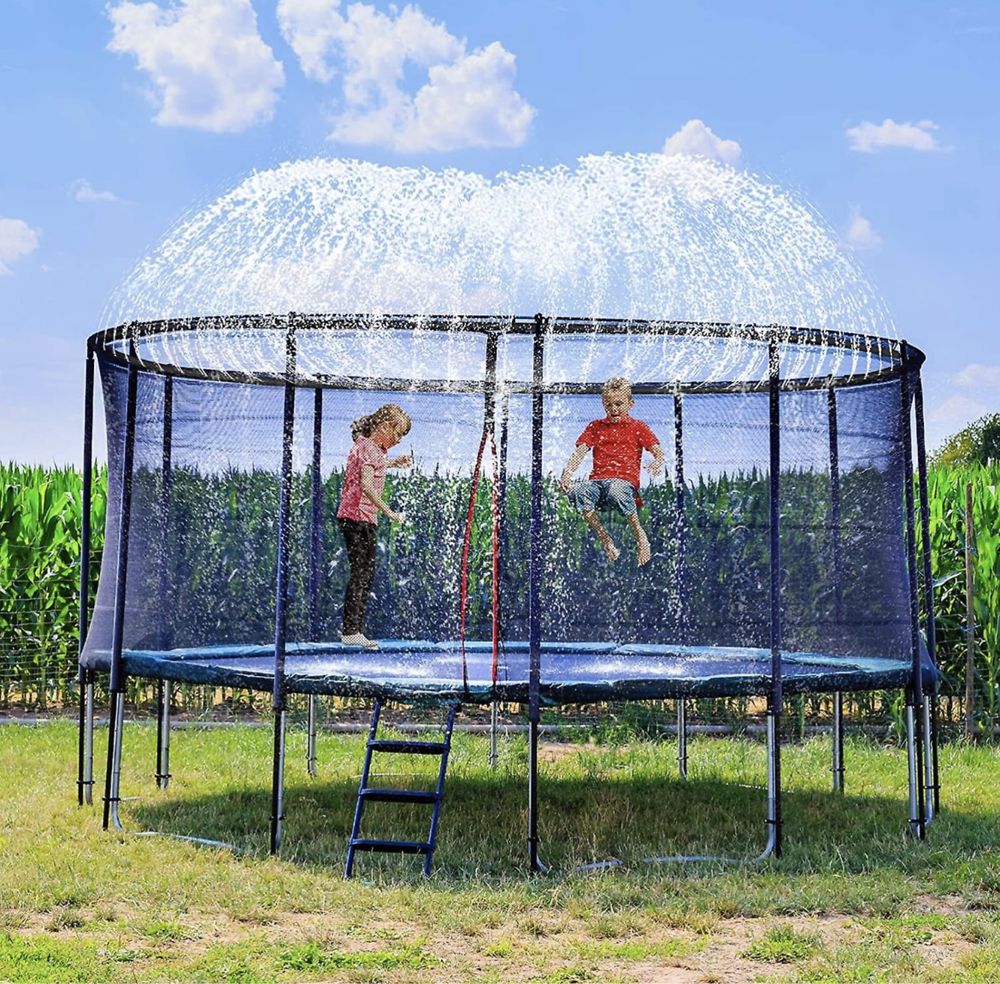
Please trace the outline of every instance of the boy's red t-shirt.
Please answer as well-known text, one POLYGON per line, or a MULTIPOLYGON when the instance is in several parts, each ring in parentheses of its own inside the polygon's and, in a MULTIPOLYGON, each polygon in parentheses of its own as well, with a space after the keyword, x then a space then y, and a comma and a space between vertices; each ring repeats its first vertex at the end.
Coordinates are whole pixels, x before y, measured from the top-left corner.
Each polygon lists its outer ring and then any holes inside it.
POLYGON ((643 449, 650 450, 660 443, 645 422, 626 417, 616 423, 604 418, 591 421, 578 439, 577 446, 584 445, 593 448, 593 468, 589 476, 593 480, 622 478, 638 490, 640 482, 640 468, 643 449))

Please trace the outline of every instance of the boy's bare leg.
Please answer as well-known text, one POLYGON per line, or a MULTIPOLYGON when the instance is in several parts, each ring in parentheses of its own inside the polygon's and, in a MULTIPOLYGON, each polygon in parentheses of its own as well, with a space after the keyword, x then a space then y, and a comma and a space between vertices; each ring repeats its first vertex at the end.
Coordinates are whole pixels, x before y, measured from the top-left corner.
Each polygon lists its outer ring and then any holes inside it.
POLYGON ((583 512, 582 515, 588 526, 593 530, 609 560, 613 562, 619 557, 620 553, 619 549, 614 543, 612 539, 602 524, 596 511, 592 510, 587 512, 583 512))
POLYGON ((627 521, 636 539, 637 551, 637 562, 638 566, 643 566, 651 560, 651 547, 647 536, 640 523, 637 513, 633 513, 627 516, 627 521))

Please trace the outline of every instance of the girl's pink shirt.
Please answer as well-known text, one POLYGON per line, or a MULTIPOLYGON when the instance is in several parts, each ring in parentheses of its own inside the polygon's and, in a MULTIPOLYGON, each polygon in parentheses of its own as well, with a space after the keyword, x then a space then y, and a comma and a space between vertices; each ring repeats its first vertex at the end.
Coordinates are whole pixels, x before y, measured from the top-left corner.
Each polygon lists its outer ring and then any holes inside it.
POLYGON ((364 435, 357 438, 348 455, 337 517, 375 524, 377 520, 378 512, 374 504, 362 491, 361 479, 363 466, 370 466, 373 470, 373 485, 376 492, 381 497, 385 481, 387 461, 387 451, 364 435))

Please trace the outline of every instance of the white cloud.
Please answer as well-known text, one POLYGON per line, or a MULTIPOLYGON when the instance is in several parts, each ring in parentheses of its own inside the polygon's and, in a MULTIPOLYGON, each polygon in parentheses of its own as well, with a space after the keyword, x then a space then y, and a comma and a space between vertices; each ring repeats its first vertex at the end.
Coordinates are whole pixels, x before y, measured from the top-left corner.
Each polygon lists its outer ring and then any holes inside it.
POLYGON ((342 15, 338 0, 279 0, 278 17, 283 35, 294 50, 307 77, 327 85, 339 79, 343 99, 329 138, 342 142, 383 146, 399 152, 444 151, 472 147, 517 146, 526 140, 535 111, 514 89, 515 57, 498 42, 469 52, 465 41, 451 34, 443 24, 432 20, 413 4, 383 15, 372 4, 352 3, 342 15), (413 92, 404 87, 407 65, 427 72, 427 81, 413 92))
POLYGON ((0 276, 11 276, 13 272, 9 265, 37 249, 39 242, 39 233, 22 220, 0 217, 0 276))
POLYGON ((880 236, 876 233, 869 220, 861 214, 860 210, 856 207, 851 210, 851 216, 845 238, 848 245, 855 250, 874 249, 881 245, 882 241, 880 236))
POLYGON ((929 416, 932 421, 940 427, 945 428, 946 432, 953 432, 961 429, 972 421, 989 412, 986 404, 963 395, 954 395, 947 398, 931 409, 929 416))
POLYGON ((853 150, 866 153, 871 153, 891 147, 904 148, 922 152, 934 151, 943 149, 936 139, 933 132, 940 128, 930 120, 922 120, 916 123, 898 123, 888 117, 880 125, 866 121, 845 131, 853 150))
POLYGON ((80 178, 71 184, 70 193, 76 201, 85 203, 108 202, 121 202, 120 198, 111 191, 97 191, 87 179, 80 178))
POLYGON ((107 48, 114 52, 134 55, 140 69, 148 74, 157 92, 153 97, 159 108, 154 121, 165 126, 187 126, 215 132, 237 132, 270 119, 284 80, 284 70, 258 32, 255 12, 249 0, 182 0, 165 9, 154 3, 121 2, 106 8, 115 32, 107 48))
POLYGON ((1000 393, 1000 366, 993 366, 971 363, 954 376, 952 380, 955 385, 966 387, 977 387, 990 388, 1000 393))
POLYGON ((1000 366, 973 363, 954 373, 935 372, 931 369, 923 371, 927 426, 928 447, 938 447, 950 436, 986 414, 1000 412, 1000 366))
POLYGON ((662 151, 665 156, 684 155, 699 156, 718 161, 725 164, 734 165, 739 161, 742 151, 740 144, 733 140, 726 140, 719 137, 701 119, 691 119, 665 141, 662 151))

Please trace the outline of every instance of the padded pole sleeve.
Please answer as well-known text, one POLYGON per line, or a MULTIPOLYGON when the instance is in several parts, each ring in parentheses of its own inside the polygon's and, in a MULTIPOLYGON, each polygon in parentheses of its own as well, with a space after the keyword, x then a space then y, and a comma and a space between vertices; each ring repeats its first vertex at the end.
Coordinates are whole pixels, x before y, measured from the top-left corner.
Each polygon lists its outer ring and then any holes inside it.
POLYGON ((529 568, 529 708, 533 720, 537 720, 539 708, 541 626, 541 589, 543 532, 542 525, 544 396, 540 389, 544 379, 544 322, 540 313, 536 316, 533 348, 533 380, 535 385, 532 394, 532 415, 529 568))
POLYGON ((842 617, 843 582, 841 518, 842 512, 841 481, 839 463, 839 435, 837 397, 835 388, 831 385, 827 391, 831 518, 831 542, 834 577, 834 616, 839 627, 842 617))
POLYGON ((772 690, 772 712, 780 713, 782 698, 781 646, 782 640, 781 592, 782 583, 780 539, 780 359, 777 344, 773 339, 769 344, 769 488, 770 522, 770 635, 772 690))
POLYGON ((899 437, 902 445, 903 467, 903 496, 905 512, 904 525, 910 608, 910 630, 913 678, 911 684, 916 705, 921 707, 923 699, 923 684, 919 632, 919 607, 918 602, 914 495, 911 421, 912 395, 910 383, 910 371, 904 343, 903 370, 900 379, 900 404, 899 437))
POLYGON ((687 523, 685 507, 686 491, 684 467, 683 414, 683 398, 678 385, 675 389, 673 398, 674 416, 674 500, 676 531, 676 549, 675 590, 677 602, 678 638, 681 644, 687 644, 687 620, 686 555, 687 523))
POLYGON ((286 335, 286 378, 284 392, 282 456, 278 532, 275 616, 275 661, 273 695, 273 707, 275 711, 284 711, 286 697, 285 672, 286 618, 288 595, 290 535, 290 520, 292 476, 292 455, 294 431, 296 348, 294 321, 292 317, 286 335))
POLYGON ((173 378, 167 375, 164 379, 164 400, 162 426, 160 512, 160 560, 158 574, 158 603, 163 625, 161 632, 160 649, 168 649, 171 645, 171 634, 167 617, 168 607, 169 559, 171 546, 171 503, 173 479, 172 460, 173 426, 173 378))
MULTIPOLYGON (((505 582, 506 539, 506 500, 509 399, 506 391, 502 396, 499 404, 500 420, 500 432, 499 436, 497 493, 498 507, 498 584, 505 582)), ((502 613, 500 609, 504 603, 502 591, 498 598, 498 615, 502 623, 502 613)))
POLYGON ((309 629, 312 640, 317 641, 320 636, 320 591, 322 582, 323 540, 324 525, 323 518, 322 438, 323 408, 323 390, 318 386, 314 392, 312 464, 311 471, 311 515, 309 571, 309 629))
POLYGON ((914 381, 913 393, 914 393, 920 516, 922 565, 923 569, 923 600, 925 633, 928 652, 932 661, 936 664, 936 630, 934 612, 934 589, 932 569, 932 556, 929 520, 929 498, 924 413, 921 376, 917 371, 914 381))

